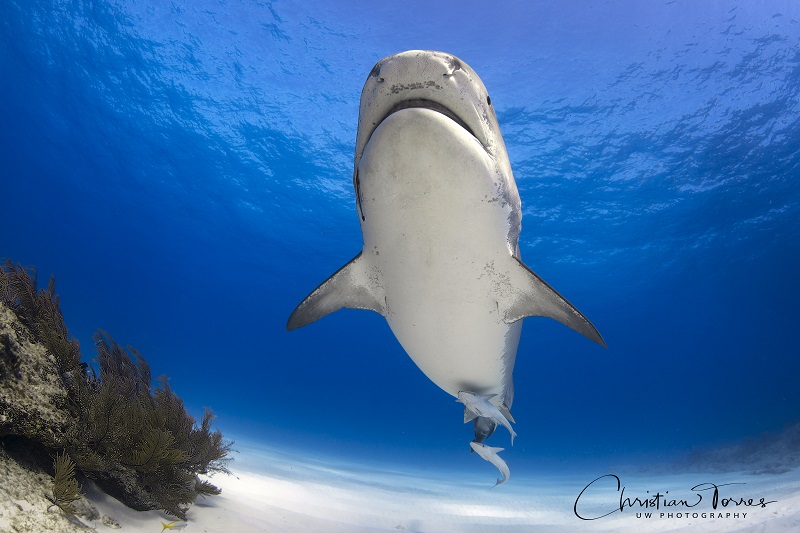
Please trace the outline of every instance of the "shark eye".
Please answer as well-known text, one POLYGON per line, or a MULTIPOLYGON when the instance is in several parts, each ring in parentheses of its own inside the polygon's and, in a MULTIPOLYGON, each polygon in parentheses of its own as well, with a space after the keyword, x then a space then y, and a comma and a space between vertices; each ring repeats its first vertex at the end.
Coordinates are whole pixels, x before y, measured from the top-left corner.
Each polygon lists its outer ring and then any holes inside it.
POLYGON ((487 103, 490 107, 492 105, 491 100, 491 98, 487 95, 486 101, 487 99, 487 103))

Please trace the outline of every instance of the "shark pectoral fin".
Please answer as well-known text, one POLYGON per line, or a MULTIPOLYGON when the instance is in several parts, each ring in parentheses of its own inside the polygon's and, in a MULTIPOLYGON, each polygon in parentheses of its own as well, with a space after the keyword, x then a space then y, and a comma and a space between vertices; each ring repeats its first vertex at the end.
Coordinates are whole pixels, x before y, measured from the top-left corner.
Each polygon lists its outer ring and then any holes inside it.
POLYGON ((558 321, 604 347, 606 344, 597 330, 586 317, 521 261, 512 256, 513 264, 508 275, 512 290, 514 295, 507 308, 501 309, 505 323, 512 323, 525 317, 534 316, 542 316, 552 318, 558 321))
POLYGON ((464 423, 470 422, 471 421, 478 417, 479 415, 473 412, 467 407, 465 405, 464 412, 464 423))
POLYGON ((321 284, 304 299, 292 313, 287 323, 287 330, 292 330, 306 325, 342 308, 364 309, 374 311, 385 316, 385 297, 382 292, 370 278, 369 266, 360 253, 321 284))

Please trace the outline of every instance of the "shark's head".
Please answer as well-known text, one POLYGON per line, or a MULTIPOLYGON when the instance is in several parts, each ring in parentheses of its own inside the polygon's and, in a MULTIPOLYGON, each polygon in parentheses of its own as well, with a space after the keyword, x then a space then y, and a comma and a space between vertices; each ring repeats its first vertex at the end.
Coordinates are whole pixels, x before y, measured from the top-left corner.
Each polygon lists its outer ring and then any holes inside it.
POLYGON ((459 391, 456 396, 456 401, 462 403, 466 405, 469 403, 474 402, 476 396, 474 393, 465 391, 459 391))
POLYGON ((358 134, 356 140, 355 165, 358 166, 371 135, 386 117, 399 110, 416 107, 431 109, 447 116, 477 139, 489 155, 496 159, 501 166, 510 170, 504 145, 491 99, 483 83, 477 75, 467 64, 450 54, 433 51, 412 50, 389 56, 379 61, 370 72, 363 88, 360 105, 358 134))
POLYGON ((482 457, 486 458, 493 455, 497 455, 499 452, 504 451, 504 448, 496 447, 491 447, 485 444, 474 441, 470 442, 470 446, 474 452, 478 453, 482 457))

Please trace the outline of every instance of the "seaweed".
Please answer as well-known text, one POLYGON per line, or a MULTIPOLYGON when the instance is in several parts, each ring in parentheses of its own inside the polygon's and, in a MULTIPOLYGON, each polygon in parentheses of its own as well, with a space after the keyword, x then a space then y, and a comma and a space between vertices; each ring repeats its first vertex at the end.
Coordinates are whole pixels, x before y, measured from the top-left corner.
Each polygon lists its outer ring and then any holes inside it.
MULTIPOLYGON (((99 374, 81 360, 78 342, 68 337, 52 277, 47 289, 36 290, 36 271, 8 261, 0 270, 0 301, 8 306, 31 333, 33 342, 41 342, 52 355, 66 393, 66 406, 72 422, 61 445, 66 454, 57 455, 56 478, 52 502, 66 512, 70 509, 70 498, 75 468, 107 493, 136 510, 160 509, 184 520, 187 508, 197 497, 220 494, 220 489, 199 476, 228 472, 229 456, 233 443, 224 439, 220 431, 211 429, 214 413, 207 407, 200 425, 186 410, 182 401, 172 389, 166 376, 158 378, 158 387, 153 387, 150 367, 143 356, 130 345, 123 349, 106 331, 98 330, 93 337, 98 354, 99 374)), ((14 361, 0 368, 14 367, 14 361)))
POLYGON ((211 431, 212 412, 207 409, 199 427, 187 412, 181 399, 172 391, 166 377, 159 378, 160 387, 151 389, 150 368, 141 354, 130 346, 125 350, 101 329, 95 335, 100 371, 97 377, 76 382, 69 396, 70 408, 76 422, 69 450, 82 471, 110 493, 138 492, 134 499, 142 508, 160 508, 172 515, 184 519, 188 504, 193 503, 198 495, 218 494, 220 490, 208 482, 200 481, 198 475, 220 472, 228 473, 227 460, 232 444, 224 441, 219 431, 211 431), (129 483, 120 485, 121 477, 129 483))
POLYGON ((69 456, 65 453, 58 453, 54 459, 54 469, 55 473, 53 481, 52 497, 46 496, 53 506, 58 506, 66 515, 75 515, 77 511, 74 503, 81 498, 79 486, 75 476, 75 464, 69 456))
POLYGON ((70 338, 60 308, 60 298, 55 293, 55 277, 51 276, 47 289, 37 289, 37 275, 34 268, 26 268, 7 259, 5 266, 0 266, 0 301, 9 307, 19 319, 33 334, 34 338, 29 340, 42 343, 55 359, 59 372, 63 375, 81 366, 80 347, 78 341, 70 338))

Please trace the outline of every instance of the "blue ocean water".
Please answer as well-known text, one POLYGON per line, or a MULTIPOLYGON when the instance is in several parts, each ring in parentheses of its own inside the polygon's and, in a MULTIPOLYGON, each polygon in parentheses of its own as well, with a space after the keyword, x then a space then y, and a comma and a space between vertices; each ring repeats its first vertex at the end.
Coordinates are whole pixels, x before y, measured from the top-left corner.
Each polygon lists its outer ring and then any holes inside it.
POLYGON ((88 360, 94 356, 91 334, 98 326, 143 353, 156 375, 165 374, 193 412, 212 406, 224 433, 306 453, 433 470, 474 464, 465 451, 473 433, 457 403, 428 380, 406 356, 380 315, 345 309, 299 331, 285 332, 287 316, 307 293, 360 251, 361 239, 352 187, 352 160, 360 90, 374 62, 387 55, 409 49, 438 49, 460 56, 482 77, 493 99, 523 202, 522 254, 525 262, 591 319, 609 344, 606 351, 550 319, 525 319, 515 372, 516 444, 512 450, 501 432, 493 439, 517 471, 593 461, 658 463, 699 446, 712 446, 779 429, 800 419, 799 283, 800 259, 800 4, 787 1, 643 2, 487 2, 225 1, 176 2, 0 0, 0 255, 38 268, 42 280, 55 273, 66 322, 88 360))

